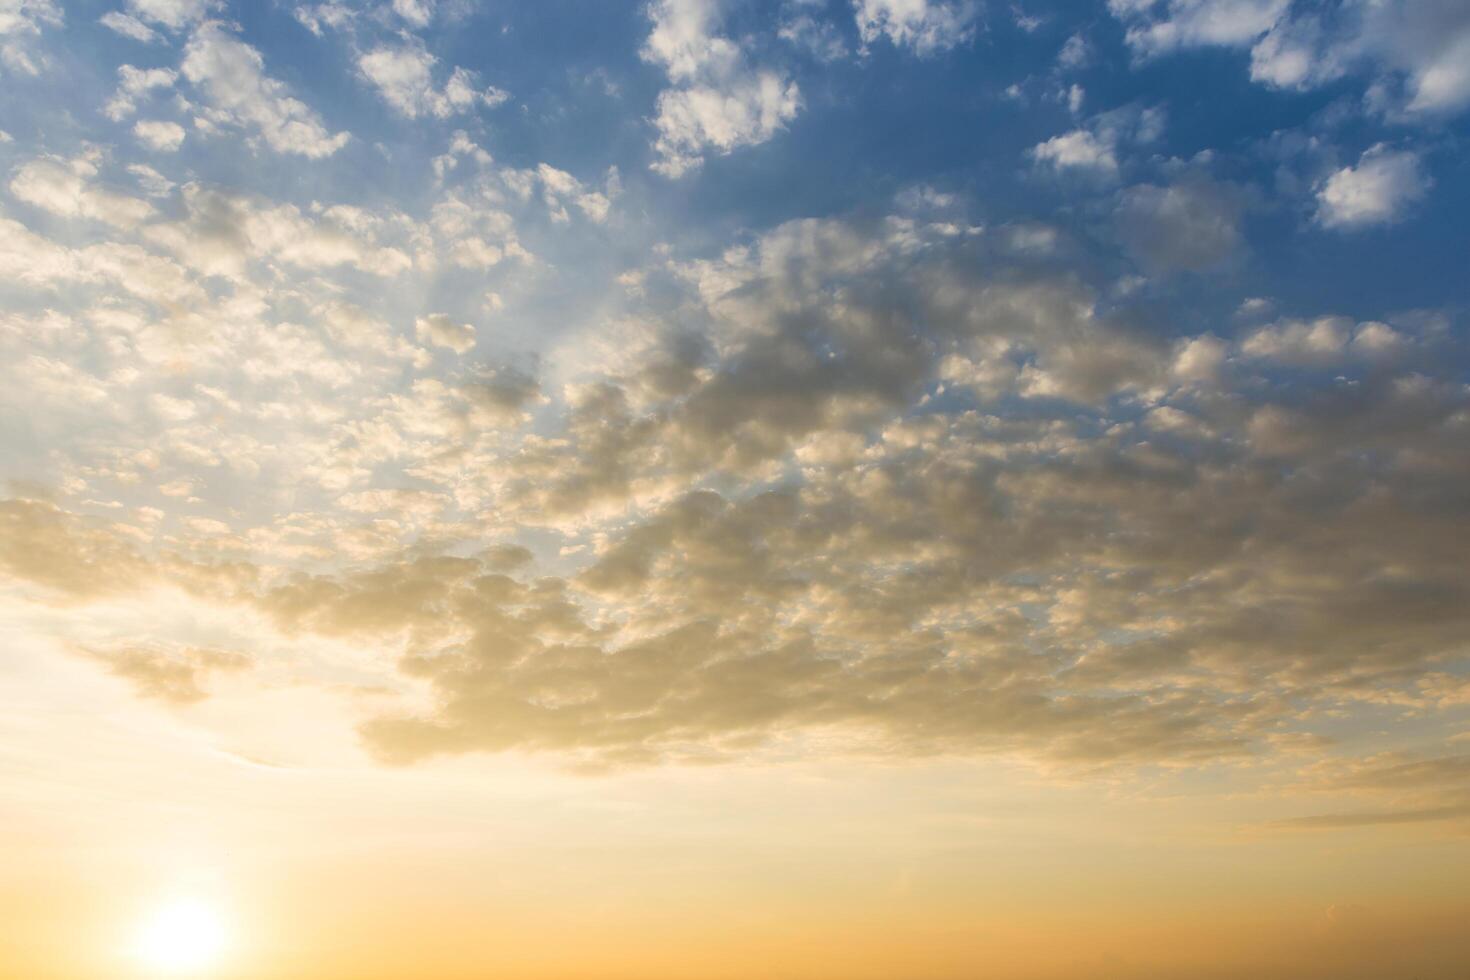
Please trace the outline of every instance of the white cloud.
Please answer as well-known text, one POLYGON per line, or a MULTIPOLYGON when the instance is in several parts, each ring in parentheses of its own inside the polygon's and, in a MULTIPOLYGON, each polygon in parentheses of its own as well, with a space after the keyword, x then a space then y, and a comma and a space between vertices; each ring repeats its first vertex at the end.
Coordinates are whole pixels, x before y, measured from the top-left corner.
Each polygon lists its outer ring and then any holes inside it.
POLYGON ((403 223, 340 207, 321 209, 319 214, 307 215, 297 207, 234 195, 189 184, 182 190, 186 214, 180 221, 150 225, 146 237, 176 254, 181 261, 205 273, 245 279, 251 260, 316 269, 351 266, 379 276, 394 276, 412 267, 412 259, 400 248, 381 243, 379 234, 403 223))
POLYGON ((435 157, 431 164, 436 178, 441 180, 456 167, 461 159, 473 159, 482 167, 489 166, 493 161, 491 154, 472 140, 465 130, 456 130, 452 136, 450 145, 445 153, 435 157))
POLYGON ((1046 163, 1057 169, 1089 169, 1113 174, 1119 169, 1114 144, 1105 136, 1100 136, 1086 129, 1077 129, 1062 135, 1051 138, 1035 146, 1029 153, 1039 162, 1046 163))
POLYGON ((1430 185, 1429 179, 1423 172, 1418 154, 1408 151, 1393 151, 1380 143, 1364 153, 1355 167, 1345 167, 1330 175, 1317 192, 1318 207, 1317 220, 1326 227, 1351 228, 1394 221, 1411 205, 1423 197, 1430 185))
POLYGON ((421 28, 427 26, 433 14, 435 5, 434 0, 393 0, 392 5, 393 10, 401 17, 415 27, 421 28))
POLYGON ((133 128, 134 134, 143 142, 154 150, 162 152, 175 152, 182 144, 186 135, 184 128, 175 122, 156 120, 140 120, 133 128))
MULTIPOLYGON (((452 195, 434 207, 431 222, 435 234, 452 263, 464 268, 487 269, 509 259, 530 259, 529 255, 518 241, 514 219, 501 208, 486 207, 473 197, 467 200, 457 195, 452 195)), ((534 171, 515 172, 528 173, 534 178, 534 171)))
POLYGON ((1412 118, 1458 112, 1470 105, 1470 5, 1458 0, 1345 0, 1325 11, 1321 5, 1293 5, 1283 0, 1110 0, 1111 11, 1127 25, 1127 43, 1141 58, 1198 46, 1251 47, 1251 76, 1255 81, 1281 88, 1312 88, 1358 71, 1372 77, 1371 101, 1392 115, 1412 118))
MULTIPOLYGON (((1038 164, 1048 165, 1057 170, 1081 170, 1111 176, 1119 170, 1119 148, 1125 144, 1146 144, 1156 141, 1163 132, 1165 116, 1161 107, 1145 108, 1134 103, 1090 117, 1086 125, 1040 143, 1028 152, 1038 164)), ((1082 91, 1078 88, 1075 105, 1080 106, 1082 91)))
POLYGON ((61 7, 53 0, 0 0, 0 35, 31 34, 39 33, 42 25, 59 26, 64 22, 61 7))
POLYGON ((141 69, 125 64, 118 67, 119 87, 103 109, 104 115, 117 122, 130 115, 136 110, 138 101, 152 91, 172 86, 177 78, 175 71, 161 68, 141 69))
POLYGON ((604 222, 611 206, 608 195, 587 188, 570 174, 544 163, 537 166, 536 174, 542 188, 544 200, 551 212, 554 220, 568 221, 565 202, 572 202, 591 220, 597 223, 604 222))
POLYGON ((262 55, 254 48, 230 35, 218 23, 206 23, 189 39, 181 68, 184 76, 198 87, 211 105, 209 120, 239 126, 258 133, 274 151, 318 158, 332 155, 350 140, 349 132, 330 133, 314 111, 290 94, 285 84, 265 74, 262 55))
POLYGON ((70 284, 108 283, 146 302, 167 306, 185 303, 198 304, 205 302, 207 296, 179 265, 135 245, 105 242, 77 249, 66 248, 31 232, 15 221, 0 217, 0 275, 15 281, 42 287, 70 284))
POLYGON ((162 40, 161 36, 154 30, 134 16, 118 11, 109 11, 99 19, 99 23, 111 30, 123 36, 145 43, 152 43, 162 40))
POLYGON ((1108 0, 1111 11, 1128 25, 1125 41, 1141 57, 1154 56, 1181 48, 1206 45, 1243 45, 1251 43, 1272 28, 1289 6, 1289 0, 1170 0, 1160 3, 1149 0, 1108 0))
POLYGON ((1274 86, 1304 88, 1325 84, 1353 70, 1365 69, 1375 75, 1375 99, 1392 114, 1413 117, 1452 113, 1470 106, 1470 5, 1453 0, 1351 0, 1331 19, 1309 9, 1283 18, 1252 50, 1252 78, 1274 86))
POLYGON ((1249 357, 1300 366, 1323 365, 1333 363, 1342 356, 1352 331, 1352 321, 1346 318, 1328 316, 1309 321, 1291 320, 1259 328, 1241 341, 1241 351, 1249 357))
POLYGON ((461 355, 471 349, 475 343, 475 329, 472 325, 456 322, 446 314, 436 313, 415 319, 415 335, 423 342, 450 349, 461 355))
POLYGON ((36 76, 49 64, 44 53, 35 53, 35 58, 27 48, 26 37, 40 33, 43 26, 60 27, 64 20, 61 8, 54 0, 0 0, 0 39, 5 40, 0 46, 0 64, 14 73, 36 76))
POLYGON ((146 194, 152 197, 164 197, 171 193, 176 184, 153 168, 143 164, 133 164, 127 168, 129 173, 133 174, 146 194))
POLYGON ((1085 38, 1080 34, 1073 34, 1067 40, 1058 53, 1057 62, 1060 67, 1072 69, 1084 67, 1091 58, 1091 50, 1085 38))
POLYGON ((721 86, 698 86, 667 90, 659 96, 655 124, 660 132, 655 147, 661 158, 653 167, 666 176, 677 177, 699 166, 706 151, 713 150, 724 155, 737 147, 767 142, 797 115, 801 102, 796 83, 772 72, 760 72, 739 77, 721 86))
POLYGON ((861 40, 867 45, 884 38, 895 45, 909 48, 915 53, 922 56, 949 49, 969 41, 974 37, 975 6, 967 0, 944 2, 940 0, 854 0, 854 13, 861 40))
POLYGON ((1179 381, 1198 384, 1211 383, 1217 380, 1228 357, 1229 349, 1225 342, 1210 334, 1205 334, 1178 342, 1170 368, 1170 374, 1179 381))
POLYGON ((692 79, 704 72, 713 63, 731 63, 739 60, 739 49, 731 40, 714 35, 721 10, 720 0, 658 0, 648 8, 654 23, 641 53, 645 60, 664 67, 671 80, 684 81, 692 79))
POLYGON ((849 52, 846 44, 835 26, 829 21, 818 21, 809 15, 802 15, 782 21, 778 29, 778 37, 806 51, 813 57, 821 61, 830 62, 846 57, 849 52))
POLYGON ((327 28, 338 30, 345 28, 355 16, 356 11, 338 2, 325 2, 312 5, 299 5, 292 10, 296 20, 317 36, 321 36, 327 28))
POLYGON ((383 99, 397 111, 411 118, 426 114, 441 118, 482 105, 494 107, 509 99, 508 93, 494 87, 480 88, 475 73, 457 66, 443 87, 438 89, 433 83, 432 69, 438 60, 420 44, 411 43, 396 47, 379 47, 358 57, 358 67, 364 78, 376 86, 383 99))
POLYGON ((1302 18, 1294 21, 1284 19, 1255 44, 1251 52, 1251 77, 1254 81, 1280 88, 1310 88, 1343 75, 1347 66, 1339 51, 1324 46, 1320 24, 1312 18, 1302 18))
POLYGON ((127 6, 132 13, 143 20, 161 24, 173 30, 179 30, 189 26, 203 19, 207 13, 218 6, 218 0, 128 0, 127 6))
POLYGON ((654 124, 658 132, 653 148, 659 157, 651 169, 675 179, 699 166, 708 151, 725 154, 737 148, 766 142, 795 117, 802 103, 798 86, 781 71, 750 68, 738 44, 716 34, 721 6, 713 0, 659 0, 649 8, 654 24, 642 50, 643 59, 663 67, 674 86, 659 94, 654 124))
POLYGON ((122 228, 133 227, 153 213, 153 206, 140 199, 95 186, 92 181, 97 174, 95 159, 83 156, 69 161, 54 157, 33 160, 18 168, 10 184, 11 193, 20 200, 61 216, 89 218, 122 228))

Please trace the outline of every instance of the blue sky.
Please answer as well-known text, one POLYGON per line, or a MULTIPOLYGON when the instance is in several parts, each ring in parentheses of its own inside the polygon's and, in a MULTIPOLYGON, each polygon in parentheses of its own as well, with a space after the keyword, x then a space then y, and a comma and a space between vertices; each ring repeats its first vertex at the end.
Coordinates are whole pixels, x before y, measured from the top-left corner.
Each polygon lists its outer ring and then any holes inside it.
MULTIPOLYGON (((311 32, 289 3, 208 12, 262 54, 268 72, 311 108, 329 132, 353 137, 338 151, 303 166, 272 166, 281 155, 257 144, 246 154, 226 140, 189 139, 169 164, 285 200, 429 206, 428 161, 461 129, 506 164, 523 168, 545 161, 583 177, 617 166, 629 196, 623 217, 624 248, 675 237, 697 249, 794 218, 850 214, 917 182, 964 194, 978 221, 1050 220, 1076 232, 1100 253, 1118 250, 1101 226, 1120 187, 1160 176, 1205 152, 1202 174, 1236 184, 1250 199, 1238 221, 1251 234, 1227 270, 1234 293, 1263 292, 1306 313, 1336 300, 1373 316, 1403 307, 1453 303, 1464 169, 1455 127, 1464 98, 1452 92, 1430 111, 1365 107, 1377 85, 1407 103, 1414 76, 1370 55, 1348 58, 1339 78, 1284 87, 1251 80, 1251 53, 1267 32, 1244 32, 1232 44, 1185 40, 1157 52, 1126 40, 1130 27, 1171 23, 1164 4, 1138 16, 1118 16, 1104 4, 977 10, 924 51, 883 34, 865 43, 848 4, 738 4, 709 18, 712 34, 736 38, 749 70, 774 69, 798 88, 801 107, 767 137, 727 153, 711 148, 688 179, 664 180, 649 172, 657 99, 670 83, 657 61, 644 56, 651 12, 638 4, 449 5, 423 18, 347 6, 339 27, 311 32), (438 81, 460 66, 511 96, 495 108, 409 118, 385 102, 357 65, 364 52, 408 45, 433 56, 438 81), (1316 188, 1379 143, 1417 157, 1416 186, 1434 188, 1393 210, 1391 219, 1335 230, 1317 221, 1316 188), (1149 144, 1121 147, 1118 174, 1049 173, 1026 156, 1034 146, 1120 109, 1160 111, 1163 123, 1149 144), (780 36, 795 24, 829 47, 818 52, 780 36), (1074 37, 1080 55, 1067 65, 1058 56, 1074 37), (1073 85, 1082 93, 1077 112, 1066 105, 1073 85)), ((9 45, 51 65, 35 75, 11 66, 6 126, 21 145, 60 154, 99 140, 116 146, 115 164, 155 157, 130 137, 133 117, 112 123, 97 112, 120 66, 176 68, 187 28, 154 23, 155 42, 138 42, 98 23, 106 5, 73 5, 58 28, 39 6, 20 6, 19 24, 9 45)), ((1428 4, 1418 19, 1454 18, 1453 4, 1428 4)), ((1224 10, 1244 20, 1274 5, 1258 2, 1224 10)), ((1286 28, 1317 16, 1307 9, 1280 15, 1286 28)), ((1425 31, 1409 16, 1403 35, 1425 31)), ((149 105, 168 112, 166 91, 149 105)), ((1335 19, 1354 21, 1352 4, 1335 19)))

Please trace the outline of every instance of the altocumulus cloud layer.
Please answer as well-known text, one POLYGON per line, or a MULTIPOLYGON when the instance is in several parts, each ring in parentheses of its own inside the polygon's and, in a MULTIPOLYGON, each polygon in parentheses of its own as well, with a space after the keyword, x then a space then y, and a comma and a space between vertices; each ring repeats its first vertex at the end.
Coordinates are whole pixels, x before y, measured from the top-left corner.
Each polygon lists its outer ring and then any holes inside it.
POLYGON ((55 636, 59 645, 165 706, 202 701, 218 678, 245 685, 262 658, 299 656, 299 673, 324 686, 370 682, 383 691, 359 729, 366 750, 393 764, 464 752, 534 750, 594 766, 731 759, 764 753, 1001 753, 1068 768, 1249 761, 1307 747, 1303 781, 1386 796, 1382 806, 1318 822, 1464 818, 1465 758, 1416 745, 1350 759, 1331 748, 1356 728, 1407 715, 1443 738, 1463 731, 1470 627, 1470 396, 1464 328, 1463 111, 1470 102, 1470 21, 1459 3, 1341 3, 1310 11, 1261 0, 1113 0, 1090 11, 950 2, 669 0, 600 10, 592 39, 556 4, 521 13, 461 3, 307 4, 254 13, 203 0, 134 0, 110 11, 0 0, 7 86, 0 231, 0 390, 10 498, 0 504, 0 571, 15 602, 73 610, 197 601, 237 623, 228 646, 138 621, 55 636), (350 672, 310 654, 329 640, 360 652, 350 672), (1199 99, 1240 108, 1212 132, 1199 99))

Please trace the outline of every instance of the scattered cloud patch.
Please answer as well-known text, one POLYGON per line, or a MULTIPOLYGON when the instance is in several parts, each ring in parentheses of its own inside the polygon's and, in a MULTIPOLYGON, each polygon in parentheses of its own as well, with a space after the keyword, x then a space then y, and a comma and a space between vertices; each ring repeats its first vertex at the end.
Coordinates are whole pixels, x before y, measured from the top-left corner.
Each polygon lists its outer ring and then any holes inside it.
POLYGON ((1293 4, 1283 0, 1109 0, 1110 11, 1126 25, 1126 41, 1138 57, 1149 58, 1192 47, 1219 46, 1251 49, 1250 74, 1255 81, 1278 88, 1311 89, 1353 73, 1369 77, 1368 101, 1393 116, 1412 121, 1454 114, 1470 106, 1470 9, 1455 0, 1348 0, 1339 4, 1293 4))
POLYGON ((209 125, 239 127, 262 139, 273 151, 315 159, 335 154, 351 138, 348 132, 331 133, 312 109, 292 95, 285 84, 267 75, 261 53, 228 32, 220 23, 210 22, 200 25, 187 42, 180 72, 198 89, 208 104, 204 118, 209 125))
POLYGON ((136 19, 161 25, 172 31, 180 31, 200 22, 220 6, 220 0, 127 0, 126 6, 130 14, 136 19))
POLYGON ((30 161, 17 168, 9 184, 10 191, 19 200, 64 217, 93 219, 118 228, 134 228, 153 213, 153 206, 143 200, 100 186, 96 180, 99 171, 97 155, 86 155, 68 160, 51 156, 30 161))
POLYGON ((161 35, 135 16, 115 10, 106 13, 99 19, 99 23, 118 34, 143 43, 155 43, 162 40, 161 35))
POLYGON ((176 73, 168 68, 140 69, 127 64, 118 67, 119 86, 116 92, 103 108, 104 114, 114 121, 120 121, 134 113, 140 100, 147 97, 151 92, 172 87, 177 77, 176 73))
POLYGON ((1058 170, 1075 169, 1090 169, 1112 174, 1118 170, 1118 162, 1113 143, 1104 135, 1099 135, 1085 129, 1078 129, 1051 138, 1033 147, 1030 155, 1039 163, 1046 164, 1058 170))
POLYGON ((1317 221, 1327 228, 1350 229, 1392 222, 1401 219, 1409 208, 1425 196, 1430 185, 1419 156, 1411 151, 1395 151, 1380 143, 1365 152, 1355 166, 1342 168, 1328 177, 1317 191, 1317 221))
POLYGON ((1239 190, 1201 178, 1181 180, 1167 186, 1147 184, 1129 188, 1123 193, 1117 212, 1117 220, 1125 245, 1147 266, 1157 271, 1208 269, 1234 254, 1243 242, 1241 227, 1243 205, 1239 190))
POLYGON ((442 87, 434 85, 432 68, 438 61, 420 43, 407 43, 402 45, 379 47, 360 55, 357 66, 364 78, 376 87, 380 95, 388 105, 409 119, 423 115, 444 118, 481 106, 495 107, 508 100, 509 94, 495 87, 481 87, 474 72, 456 66, 442 87))
POLYGON ((699 167, 707 153, 727 154, 738 148, 768 141, 798 114, 801 104, 800 88, 782 71, 750 66, 738 43, 717 34, 722 10, 717 0, 658 0, 648 8, 654 24, 641 52, 644 59, 665 69, 672 86, 658 95, 654 125, 658 135, 653 148, 657 157, 651 169, 673 179, 699 167))
POLYGON ((133 132, 138 139, 153 150, 161 152, 176 152, 182 144, 186 136, 186 132, 183 127, 171 121, 149 120, 140 120, 133 126, 133 132))
POLYGON ((90 649, 84 651, 85 655, 106 665, 110 673, 128 682, 139 696, 162 701, 178 706, 193 704, 208 698, 207 680, 217 675, 243 672, 253 665, 251 658, 238 652, 196 648, 173 651, 143 647, 110 650, 90 649))
POLYGON ((447 315, 437 313, 418 318, 415 322, 415 332, 420 341, 449 349, 461 354, 470 350, 475 345, 475 330, 472 325, 456 322, 447 315))
POLYGON ((921 57, 951 49, 970 42, 974 38, 977 7, 969 0, 854 0, 853 7, 860 38, 866 46, 882 39, 900 47, 905 47, 921 57))

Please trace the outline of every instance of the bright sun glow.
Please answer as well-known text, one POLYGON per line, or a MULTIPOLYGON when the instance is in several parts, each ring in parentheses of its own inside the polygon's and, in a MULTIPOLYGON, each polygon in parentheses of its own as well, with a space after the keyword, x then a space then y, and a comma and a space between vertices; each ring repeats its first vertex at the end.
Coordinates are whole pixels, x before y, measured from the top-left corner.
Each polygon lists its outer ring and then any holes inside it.
POLYGON ((222 919, 215 907, 195 899, 178 899, 161 906, 144 922, 138 935, 137 952, 143 963, 153 971, 173 975, 184 975, 201 972, 217 964, 225 948, 228 936, 222 919))

